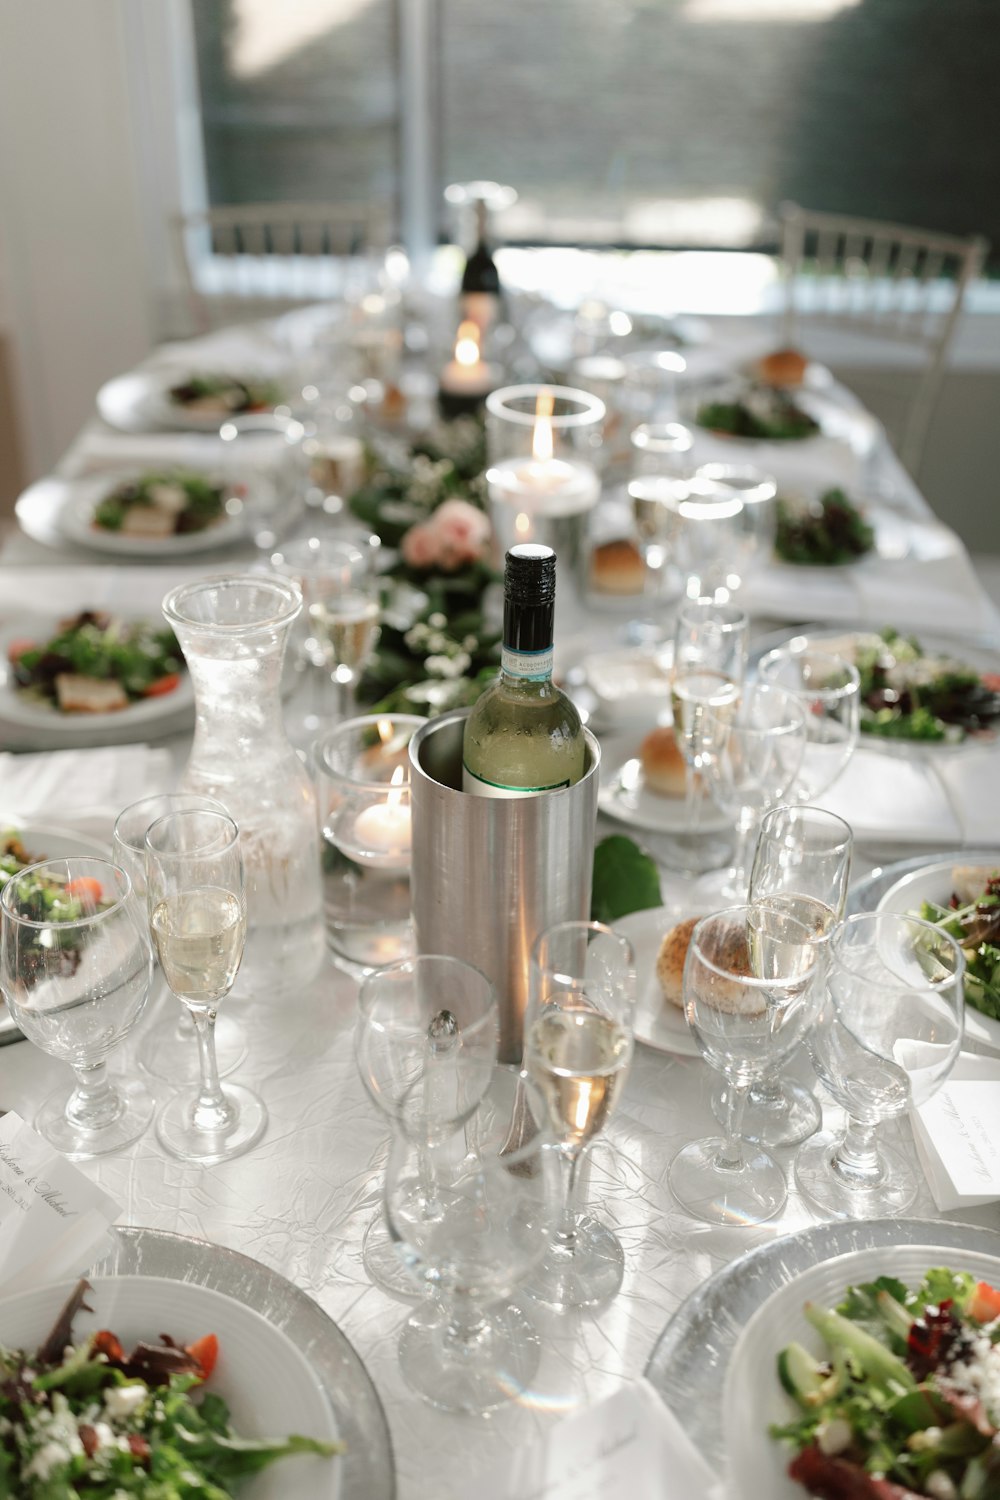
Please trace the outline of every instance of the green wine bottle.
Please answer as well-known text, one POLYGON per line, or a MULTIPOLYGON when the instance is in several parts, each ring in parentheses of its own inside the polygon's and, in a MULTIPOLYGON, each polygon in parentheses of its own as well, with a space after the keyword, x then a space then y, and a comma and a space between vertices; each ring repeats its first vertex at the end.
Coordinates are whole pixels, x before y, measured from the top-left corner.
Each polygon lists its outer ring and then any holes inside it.
POLYGON ((572 702, 552 683, 555 553, 548 546, 526 543, 513 546, 506 555, 503 641, 500 677, 481 696, 466 722, 463 751, 463 790, 496 798, 530 795, 574 785, 585 773, 586 746, 580 718, 572 702))

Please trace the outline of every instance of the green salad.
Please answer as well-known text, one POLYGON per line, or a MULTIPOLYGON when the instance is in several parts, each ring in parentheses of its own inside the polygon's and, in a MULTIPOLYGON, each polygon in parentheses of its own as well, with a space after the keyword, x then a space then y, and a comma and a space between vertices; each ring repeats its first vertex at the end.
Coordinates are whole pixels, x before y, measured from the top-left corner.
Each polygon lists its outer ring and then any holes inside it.
POLYGON ((197 374, 169 388, 171 402, 190 410, 212 415, 235 414, 271 410, 282 398, 282 388, 274 381, 261 378, 240 378, 225 374, 197 374))
POLYGON ((811 1494, 825 1500, 904 1500, 915 1495, 940 1500, 999 1500, 1000 1484, 1000 1291, 964 1272, 937 1267, 928 1271, 918 1286, 909 1287, 889 1275, 848 1289, 836 1310, 805 1304, 805 1318, 824 1340, 825 1352, 818 1358, 795 1342, 778 1355, 777 1372, 782 1385, 798 1406, 800 1414, 786 1424, 771 1426, 770 1435, 796 1450, 787 1472, 811 1494))
POLYGON ((808 566, 834 566, 849 563, 871 551, 875 541, 874 529, 841 488, 833 488, 808 504, 778 498, 775 554, 786 563, 808 566))
POLYGON ((26 694, 66 712, 107 712, 127 707, 132 701, 169 694, 178 687, 184 666, 183 657, 172 630, 145 622, 127 622, 102 612, 86 611, 61 622, 55 634, 43 642, 21 640, 11 644, 8 653, 15 685, 26 694))
POLYGON ((697 409, 695 419, 699 426, 728 436, 776 441, 799 440, 815 435, 819 430, 819 424, 781 390, 769 387, 753 386, 742 395, 734 398, 704 401, 697 409))
POLYGON ((204 530, 224 518, 230 487, 214 481, 199 473, 185 470, 152 471, 120 483, 94 508, 93 523, 95 527, 107 531, 156 537, 187 534, 204 530))
POLYGON ((126 1500, 230 1500, 243 1480, 285 1456, 300 1454, 328 1456, 343 1451, 342 1446, 296 1435, 274 1440, 251 1440, 234 1434, 225 1401, 205 1388, 218 1356, 218 1341, 212 1333, 183 1348, 162 1334, 160 1344, 141 1343, 127 1353, 115 1335, 105 1329, 74 1345, 71 1326, 91 1287, 82 1280, 69 1299, 46 1342, 34 1353, 0 1348, 0 1500, 126 1500))
POLYGON ((962 946, 966 962, 964 993, 966 1002, 990 1017, 1000 1020, 1000 871, 983 872, 975 882, 978 887, 969 898, 954 892, 946 906, 926 901, 922 903, 918 915, 940 927, 962 946))
POLYGON ((855 639, 853 658, 860 675, 861 729, 864 734, 894 739, 929 742, 961 742, 967 735, 987 731, 1000 717, 1000 694, 996 678, 984 677, 972 667, 951 656, 925 651, 917 639, 888 629, 879 634, 863 635, 855 639))

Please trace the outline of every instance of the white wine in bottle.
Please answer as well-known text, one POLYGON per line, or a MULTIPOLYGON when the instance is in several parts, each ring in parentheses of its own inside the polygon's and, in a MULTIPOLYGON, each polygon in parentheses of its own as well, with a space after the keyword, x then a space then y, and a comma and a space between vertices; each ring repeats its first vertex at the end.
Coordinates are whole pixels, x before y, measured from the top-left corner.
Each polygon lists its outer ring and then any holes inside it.
POLYGON ((503 641, 500 677, 481 696, 466 722, 463 751, 463 790, 493 797, 518 797, 568 787, 581 779, 585 771, 586 749, 580 718, 572 702, 552 683, 555 554, 548 546, 526 543, 513 546, 506 555, 503 641))

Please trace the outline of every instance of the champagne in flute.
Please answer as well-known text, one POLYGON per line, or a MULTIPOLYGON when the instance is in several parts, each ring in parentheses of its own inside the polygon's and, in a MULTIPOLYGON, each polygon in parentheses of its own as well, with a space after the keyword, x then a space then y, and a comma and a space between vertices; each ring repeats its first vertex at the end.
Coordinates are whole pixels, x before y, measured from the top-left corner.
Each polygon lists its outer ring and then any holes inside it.
POLYGON ((694 666, 676 672, 671 687, 671 697, 675 731, 681 750, 689 764, 694 764, 700 756, 717 754, 724 746, 729 726, 738 706, 740 695, 740 684, 722 671, 707 667, 694 666))
POLYGON ((308 613, 315 635, 328 646, 333 665, 356 674, 363 668, 378 641, 380 608, 378 601, 365 592, 351 590, 333 597, 323 598, 310 604, 308 613))
POLYGON ((200 887, 171 894, 156 904, 152 912, 150 924, 159 960, 169 987, 176 997, 193 1008, 213 1008, 231 989, 240 964, 246 938, 246 913, 242 902, 234 893, 220 888, 200 887))
POLYGON ((546 1008, 538 1016, 526 1037, 525 1056, 527 1072, 545 1100, 552 1126, 559 1138, 581 1147, 601 1131, 614 1111, 628 1074, 633 1048, 631 1033, 615 1019, 589 1008, 584 1000, 580 1007, 546 1008))

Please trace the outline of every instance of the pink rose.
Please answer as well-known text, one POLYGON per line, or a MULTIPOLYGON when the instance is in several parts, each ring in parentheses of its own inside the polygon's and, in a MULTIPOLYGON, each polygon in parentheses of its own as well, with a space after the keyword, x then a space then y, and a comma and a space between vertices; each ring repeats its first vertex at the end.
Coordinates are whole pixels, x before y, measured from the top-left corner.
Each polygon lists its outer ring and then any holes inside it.
POLYGON ((401 546, 404 559, 409 566, 418 569, 430 568, 438 559, 438 544, 437 539, 428 523, 420 523, 410 528, 403 536, 401 546))
POLYGON ((465 562, 475 562, 480 558, 490 538, 489 521, 483 513, 468 502, 457 498, 446 500, 434 513, 429 522, 438 539, 440 559, 444 567, 454 568, 465 562))

